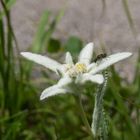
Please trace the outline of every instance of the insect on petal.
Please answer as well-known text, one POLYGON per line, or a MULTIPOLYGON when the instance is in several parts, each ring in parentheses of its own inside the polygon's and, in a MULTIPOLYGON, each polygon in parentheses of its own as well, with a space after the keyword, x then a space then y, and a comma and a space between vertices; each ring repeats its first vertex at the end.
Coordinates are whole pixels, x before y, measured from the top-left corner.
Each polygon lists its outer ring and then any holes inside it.
POLYGON ((92 74, 95 74, 101 71, 114 64, 118 62, 131 56, 133 54, 129 52, 123 52, 121 53, 117 53, 109 56, 103 59, 102 60, 98 65, 99 66, 97 66, 89 72, 92 74))

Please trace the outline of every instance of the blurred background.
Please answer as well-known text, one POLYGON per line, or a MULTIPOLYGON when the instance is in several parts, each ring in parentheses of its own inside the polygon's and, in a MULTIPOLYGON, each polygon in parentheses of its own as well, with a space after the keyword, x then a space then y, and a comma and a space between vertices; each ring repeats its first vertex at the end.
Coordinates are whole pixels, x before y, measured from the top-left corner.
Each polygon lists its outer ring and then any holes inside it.
MULTIPOLYGON (((139 113, 140 103, 140 82, 139 78, 140 74, 140 60, 139 56, 140 38, 139 28, 140 28, 140 17, 139 13, 140 5, 140 0, 65 0, 38 0, 0 0, 0 139, 5 140, 12 140, 21 139, 30 140, 34 139, 41 140, 56 140, 54 139, 63 140, 88 140, 92 139, 89 137, 85 127, 77 111, 76 104, 72 96, 68 95, 56 97, 53 97, 44 102, 40 102, 39 99, 40 94, 43 89, 52 85, 57 82, 58 77, 49 71, 22 58, 19 53, 22 51, 29 51, 46 55, 58 60, 63 63, 65 51, 70 51, 76 60, 77 55, 84 45, 93 41, 95 44, 95 52, 94 57, 101 53, 106 52, 108 55, 117 52, 128 51, 133 53, 132 57, 118 64, 114 67, 110 67, 109 82, 104 101, 109 139, 118 140, 138 140, 140 135, 140 117, 139 113)), ((96 90, 96 84, 94 88, 89 82, 86 86, 83 96, 83 103, 89 122, 91 122, 91 118, 94 105, 94 93, 96 90)))
MULTIPOLYGON (((59 3, 54 0, 51 1, 47 0, 34 1, 28 0, 18 0, 14 5, 11 10, 12 14, 12 20, 14 30, 15 28, 15 33, 19 42, 21 50, 24 50, 30 46, 32 42, 34 36, 41 16, 46 9, 52 12, 52 15, 56 15, 60 10, 64 10, 64 14, 61 19, 58 23, 56 27, 55 31, 52 36, 62 41, 66 41, 70 36, 76 36, 82 39, 85 43, 93 41, 98 49, 102 43, 109 52, 130 51, 134 53, 133 60, 131 59, 127 61, 131 65, 126 65, 126 67, 120 67, 120 71, 124 70, 128 73, 123 76, 128 76, 129 71, 134 71, 133 67, 134 67, 133 63, 136 59, 140 41, 139 32, 140 25, 139 12, 140 5, 139 0, 129 0, 126 2, 123 0, 91 0, 84 1, 78 0, 59 0, 59 3), (128 8, 129 5, 129 10, 128 8)), ((129 80, 133 77, 129 74, 129 80)), ((100 53, 100 49, 98 53, 100 53)))

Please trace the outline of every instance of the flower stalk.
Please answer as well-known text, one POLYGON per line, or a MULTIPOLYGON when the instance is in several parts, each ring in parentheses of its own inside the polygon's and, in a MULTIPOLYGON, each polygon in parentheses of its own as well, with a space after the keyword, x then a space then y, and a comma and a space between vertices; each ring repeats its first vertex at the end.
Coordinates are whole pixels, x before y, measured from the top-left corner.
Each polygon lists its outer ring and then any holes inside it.
POLYGON ((81 95, 77 95, 79 96, 74 96, 79 108, 78 107, 80 114, 80 115, 82 119, 82 120, 86 127, 89 134, 93 140, 94 140, 94 137, 89 123, 86 116, 85 112, 83 108, 81 97, 81 95))
POLYGON ((103 106, 103 99, 105 92, 107 84, 108 79, 108 75, 106 70, 105 73, 105 79, 103 84, 98 87, 98 90, 95 96, 95 104, 93 114, 93 118, 91 127, 92 131, 93 134, 96 139, 100 136, 99 127, 100 129, 101 123, 102 114, 103 106))

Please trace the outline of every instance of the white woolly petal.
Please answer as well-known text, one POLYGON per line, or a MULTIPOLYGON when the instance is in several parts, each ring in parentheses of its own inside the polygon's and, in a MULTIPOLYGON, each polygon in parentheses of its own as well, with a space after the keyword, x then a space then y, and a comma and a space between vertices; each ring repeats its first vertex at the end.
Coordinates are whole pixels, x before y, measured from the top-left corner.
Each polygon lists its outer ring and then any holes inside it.
POLYGON ((72 81, 72 79, 67 75, 64 76, 64 77, 60 79, 57 85, 60 87, 70 84, 72 81))
POLYGON ((85 74, 83 74, 81 79, 81 83, 86 83, 84 82, 90 81, 95 83, 102 84, 104 80, 104 78, 102 74, 90 75, 92 74, 87 73, 85 74))
POLYGON ((99 72, 116 63, 131 56, 133 54, 129 52, 123 52, 121 53, 117 53, 109 56, 105 58, 100 62, 102 63, 100 63, 95 67, 97 68, 92 69, 90 73, 94 74, 99 72))
POLYGON ((43 91, 40 97, 40 100, 43 100, 45 98, 49 98, 47 97, 53 96, 59 94, 63 94, 68 93, 68 90, 64 87, 67 85, 71 83, 72 81, 72 79, 66 75, 65 77, 61 78, 57 84, 48 88, 43 91))
POLYGON ((28 52, 21 52, 21 55, 28 59, 37 63, 44 66, 49 69, 56 72, 57 68, 59 70, 61 70, 61 67, 62 65, 56 61, 45 56, 43 56, 41 55, 28 52))
POLYGON ((55 85, 53 86, 52 86, 46 89, 41 93, 40 100, 42 100, 46 98, 60 94, 64 94, 68 92, 66 89, 58 87, 59 86, 55 85))
POLYGON ((94 44, 92 43, 88 43, 81 51, 79 57, 79 62, 82 63, 86 64, 87 66, 90 62, 92 57, 94 46, 94 44))
POLYGON ((72 57, 70 53, 71 52, 67 52, 66 54, 65 63, 68 64, 72 64, 73 65, 74 64, 73 61, 72 57))
POLYGON ((88 73, 89 72, 96 67, 96 63, 92 62, 94 63, 89 64, 87 68, 88 73))

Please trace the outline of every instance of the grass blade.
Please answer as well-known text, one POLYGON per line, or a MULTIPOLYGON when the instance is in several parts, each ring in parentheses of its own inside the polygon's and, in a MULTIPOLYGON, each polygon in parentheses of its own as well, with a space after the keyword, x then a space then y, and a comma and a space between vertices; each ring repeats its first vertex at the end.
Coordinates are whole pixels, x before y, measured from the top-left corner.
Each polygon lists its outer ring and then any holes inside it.
POLYGON ((135 27, 134 21, 132 17, 132 14, 131 14, 128 2, 128 0, 122 0, 122 2, 124 10, 125 13, 130 27, 132 31, 132 32, 136 38, 137 33, 135 27))

